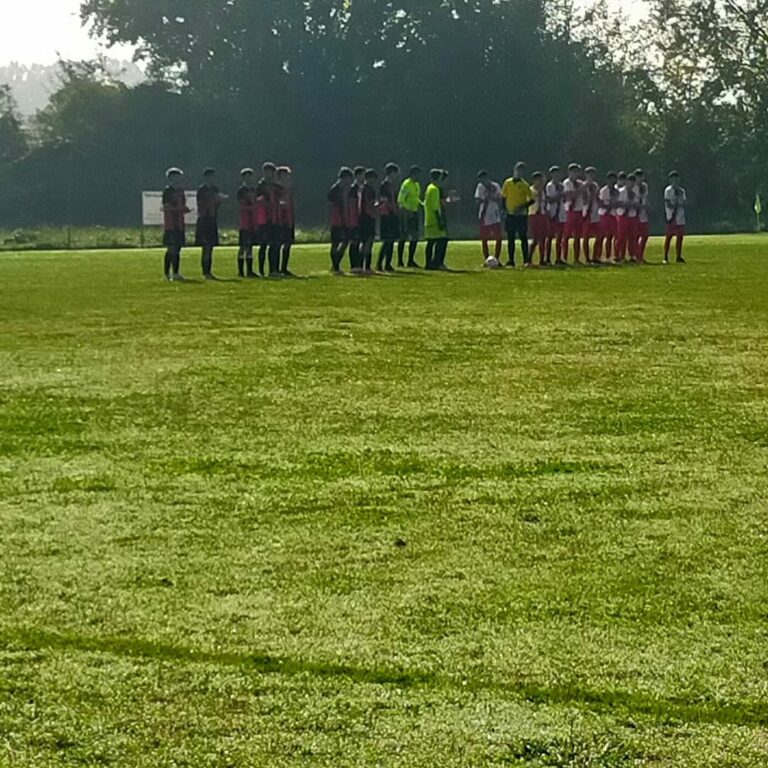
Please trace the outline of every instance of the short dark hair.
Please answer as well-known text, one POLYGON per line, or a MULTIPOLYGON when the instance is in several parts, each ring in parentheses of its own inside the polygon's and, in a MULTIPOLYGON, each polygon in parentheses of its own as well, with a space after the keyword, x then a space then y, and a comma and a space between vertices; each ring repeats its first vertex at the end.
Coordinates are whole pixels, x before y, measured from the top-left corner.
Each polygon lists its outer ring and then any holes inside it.
POLYGON ((409 171, 409 175, 413 176, 417 175, 421 172, 421 168, 417 165, 412 165, 409 171))
POLYGON ((372 169, 367 169, 365 172, 365 178, 368 179, 378 178, 378 174, 376 170, 371 168, 372 169))
POLYGON ((441 179, 443 174, 443 170, 435 168, 430 171, 430 176, 433 181, 436 181, 441 179))
POLYGON ((399 173, 401 168, 395 163, 388 163, 385 167, 385 174, 399 173))
POLYGON ((548 172, 551 174, 555 173, 560 171, 561 169, 558 165, 554 165, 550 167, 548 172))
POLYGON ((247 167, 242 169, 240 173, 241 177, 244 177, 250 175, 254 175, 254 171, 251 167, 247 167))
POLYGON ((263 163, 262 167, 262 171, 266 172, 269 171, 275 171, 277 170, 277 166, 272 162, 267 162, 263 163))
POLYGON ((214 175, 215 173, 215 169, 211 167, 206 167, 203 171, 203 177, 209 177, 214 175))
POLYGON ((526 167, 526 163, 523 161, 517 161, 515 165, 515 169, 521 168, 522 167, 526 167))
POLYGON ((617 172, 610 170, 606 175, 607 178, 617 178, 618 176, 617 172))
POLYGON ((634 173, 637 176, 644 176, 644 173, 642 169, 639 168, 635 170, 634 173))
POLYGON ((353 172, 355 176, 362 174, 365 174, 366 171, 365 167, 361 166, 356 166, 353 172))
POLYGON ((636 181, 637 179, 636 175, 633 173, 632 173, 628 175, 627 178, 630 181, 636 181))
POLYGON ((622 171, 618 173, 618 178, 621 179, 626 179, 627 177, 627 176, 626 172, 622 171))
POLYGON ((680 173, 678 171, 674 170, 669 173, 668 178, 678 178, 680 177, 680 173))
POLYGON ((533 180, 534 179, 543 178, 544 174, 540 171, 535 171, 532 175, 533 180))
POLYGON ((593 166, 589 166, 583 170, 586 173, 596 173, 597 171, 597 169, 593 166))
POLYGON ((354 176, 352 169, 346 166, 340 168, 338 175, 339 178, 353 178, 354 176))
POLYGON ((477 175, 478 180, 488 176, 489 172, 486 170, 480 170, 477 175))
POLYGON ((567 170, 572 171, 577 170, 581 170, 581 166, 577 163, 570 163, 567 170))
POLYGON ((290 166, 278 166, 277 171, 278 175, 288 175, 292 174, 292 170, 290 166))

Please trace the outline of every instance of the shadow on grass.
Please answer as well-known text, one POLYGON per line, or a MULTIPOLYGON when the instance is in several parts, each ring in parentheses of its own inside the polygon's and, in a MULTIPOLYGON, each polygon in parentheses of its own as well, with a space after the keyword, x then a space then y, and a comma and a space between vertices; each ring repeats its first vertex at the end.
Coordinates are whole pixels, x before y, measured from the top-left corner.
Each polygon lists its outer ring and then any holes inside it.
POLYGON ((356 683, 397 686, 403 688, 418 686, 439 689, 456 689, 470 693, 495 692, 536 705, 580 705, 595 711, 613 712, 619 715, 643 715, 665 723, 712 723, 733 725, 768 726, 768 702, 724 703, 708 700, 693 701, 680 697, 657 698, 647 694, 593 689, 578 685, 541 685, 522 681, 500 682, 475 678, 459 679, 445 675, 416 671, 370 668, 332 662, 317 662, 252 653, 200 651, 185 647, 136 639, 87 637, 36 630, 20 630, 0 633, 0 649, 31 651, 68 651, 102 653, 148 660, 226 666, 264 674, 276 674, 292 676, 310 675, 322 678, 343 678, 356 683))

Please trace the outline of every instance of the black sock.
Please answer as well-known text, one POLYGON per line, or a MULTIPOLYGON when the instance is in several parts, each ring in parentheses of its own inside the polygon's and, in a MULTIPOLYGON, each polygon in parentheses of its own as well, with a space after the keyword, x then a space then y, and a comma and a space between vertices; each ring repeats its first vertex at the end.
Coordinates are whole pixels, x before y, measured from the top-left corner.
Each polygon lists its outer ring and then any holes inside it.
POLYGON ((268 246, 267 244, 263 244, 259 247, 258 258, 258 264, 259 274, 263 277, 265 274, 265 268, 267 256, 268 246))
POLYGON ((244 253, 238 253, 237 261, 238 273, 239 277, 245 277, 245 258, 244 253))
POLYGON ((280 271, 283 273, 287 273, 289 270, 289 261, 291 253, 291 244, 287 244, 283 246, 282 253, 282 259, 280 267, 280 271))
MULTIPOLYGON (((406 242, 407 241, 403 240, 398 242, 398 266, 403 268, 404 264, 404 258, 406 242)), ((393 251, 394 249, 394 243, 393 245, 393 251)))
POLYGON ((205 247, 203 250, 201 260, 201 265, 203 276, 209 276, 212 272, 213 249, 209 247, 205 247))
POLYGON ((383 269, 385 261, 386 252, 388 244, 383 242, 380 247, 379 253, 377 261, 377 270, 380 271, 383 269))
POLYGON ((352 242, 349 247, 349 253, 350 269, 358 269, 360 265, 360 246, 358 242, 352 242))
POLYGON ((180 249, 172 252, 172 266, 174 275, 180 274, 180 267, 181 253, 180 249))
POLYGON ((172 263, 172 255, 170 251, 166 251, 164 257, 164 275, 167 279, 171 271, 172 263))
POLYGON ((447 252, 448 242, 449 242, 447 238, 441 238, 438 242, 436 247, 437 255, 437 266, 441 267, 445 265, 446 254, 447 252))
POLYGON ((418 245, 418 241, 413 240, 409 244, 409 259, 408 261, 409 265, 415 263, 415 258, 418 245))
POLYGON ((268 253, 269 266, 270 274, 278 274, 280 270, 280 245, 275 243, 274 243, 269 246, 268 253))
POLYGON ((426 245, 425 264, 425 268, 429 269, 432 267, 434 259, 435 240, 429 239, 426 245))
POLYGON ((254 259, 253 254, 249 252, 246 255, 246 276, 254 276, 254 259))

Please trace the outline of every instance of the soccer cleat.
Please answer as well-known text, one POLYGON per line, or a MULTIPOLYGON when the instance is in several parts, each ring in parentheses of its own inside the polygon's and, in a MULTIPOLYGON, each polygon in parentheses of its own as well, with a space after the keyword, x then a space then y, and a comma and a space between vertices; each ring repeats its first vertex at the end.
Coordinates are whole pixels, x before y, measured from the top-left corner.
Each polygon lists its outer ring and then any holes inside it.
POLYGON ((291 278, 295 277, 294 273, 287 269, 281 271, 282 276, 287 278, 291 278))
POLYGON ((215 281, 218 279, 211 273, 209 273, 204 275, 204 279, 208 281, 215 281))
POLYGON ((686 262, 684 258, 683 257, 679 257, 676 259, 676 263, 680 263, 685 264, 686 262))
POLYGON ((178 274, 174 274, 172 280, 175 282, 186 282, 187 280, 183 275, 176 273, 178 274))
POLYGON ((662 262, 662 265, 667 265, 669 264, 669 260, 665 258, 662 262))
POLYGON ((393 273, 396 271, 394 267, 392 265, 388 265, 384 267, 384 271, 388 273, 393 273))

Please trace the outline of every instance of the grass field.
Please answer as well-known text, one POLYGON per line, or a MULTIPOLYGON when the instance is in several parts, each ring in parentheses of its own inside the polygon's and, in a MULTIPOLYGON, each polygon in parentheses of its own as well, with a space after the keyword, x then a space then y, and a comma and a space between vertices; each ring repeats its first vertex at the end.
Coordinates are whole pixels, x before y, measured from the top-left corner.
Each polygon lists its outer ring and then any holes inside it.
MULTIPOLYGON (((477 245, 455 246, 448 260, 472 273, 338 279, 326 275, 326 248, 297 248, 295 268, 306 280, 165 284, 158 252, 0 255, 0 766, 236 767, 267 766, 462 768, 469 766, 768 766, 768 238, 690 239, 687 266, 495 273, 478 270, 477 245)), ((234 273, 232 252, 220 253, 218 272, 234 273)), ((188 253, 185 272, 196 275, 197 256, 188 253)))

